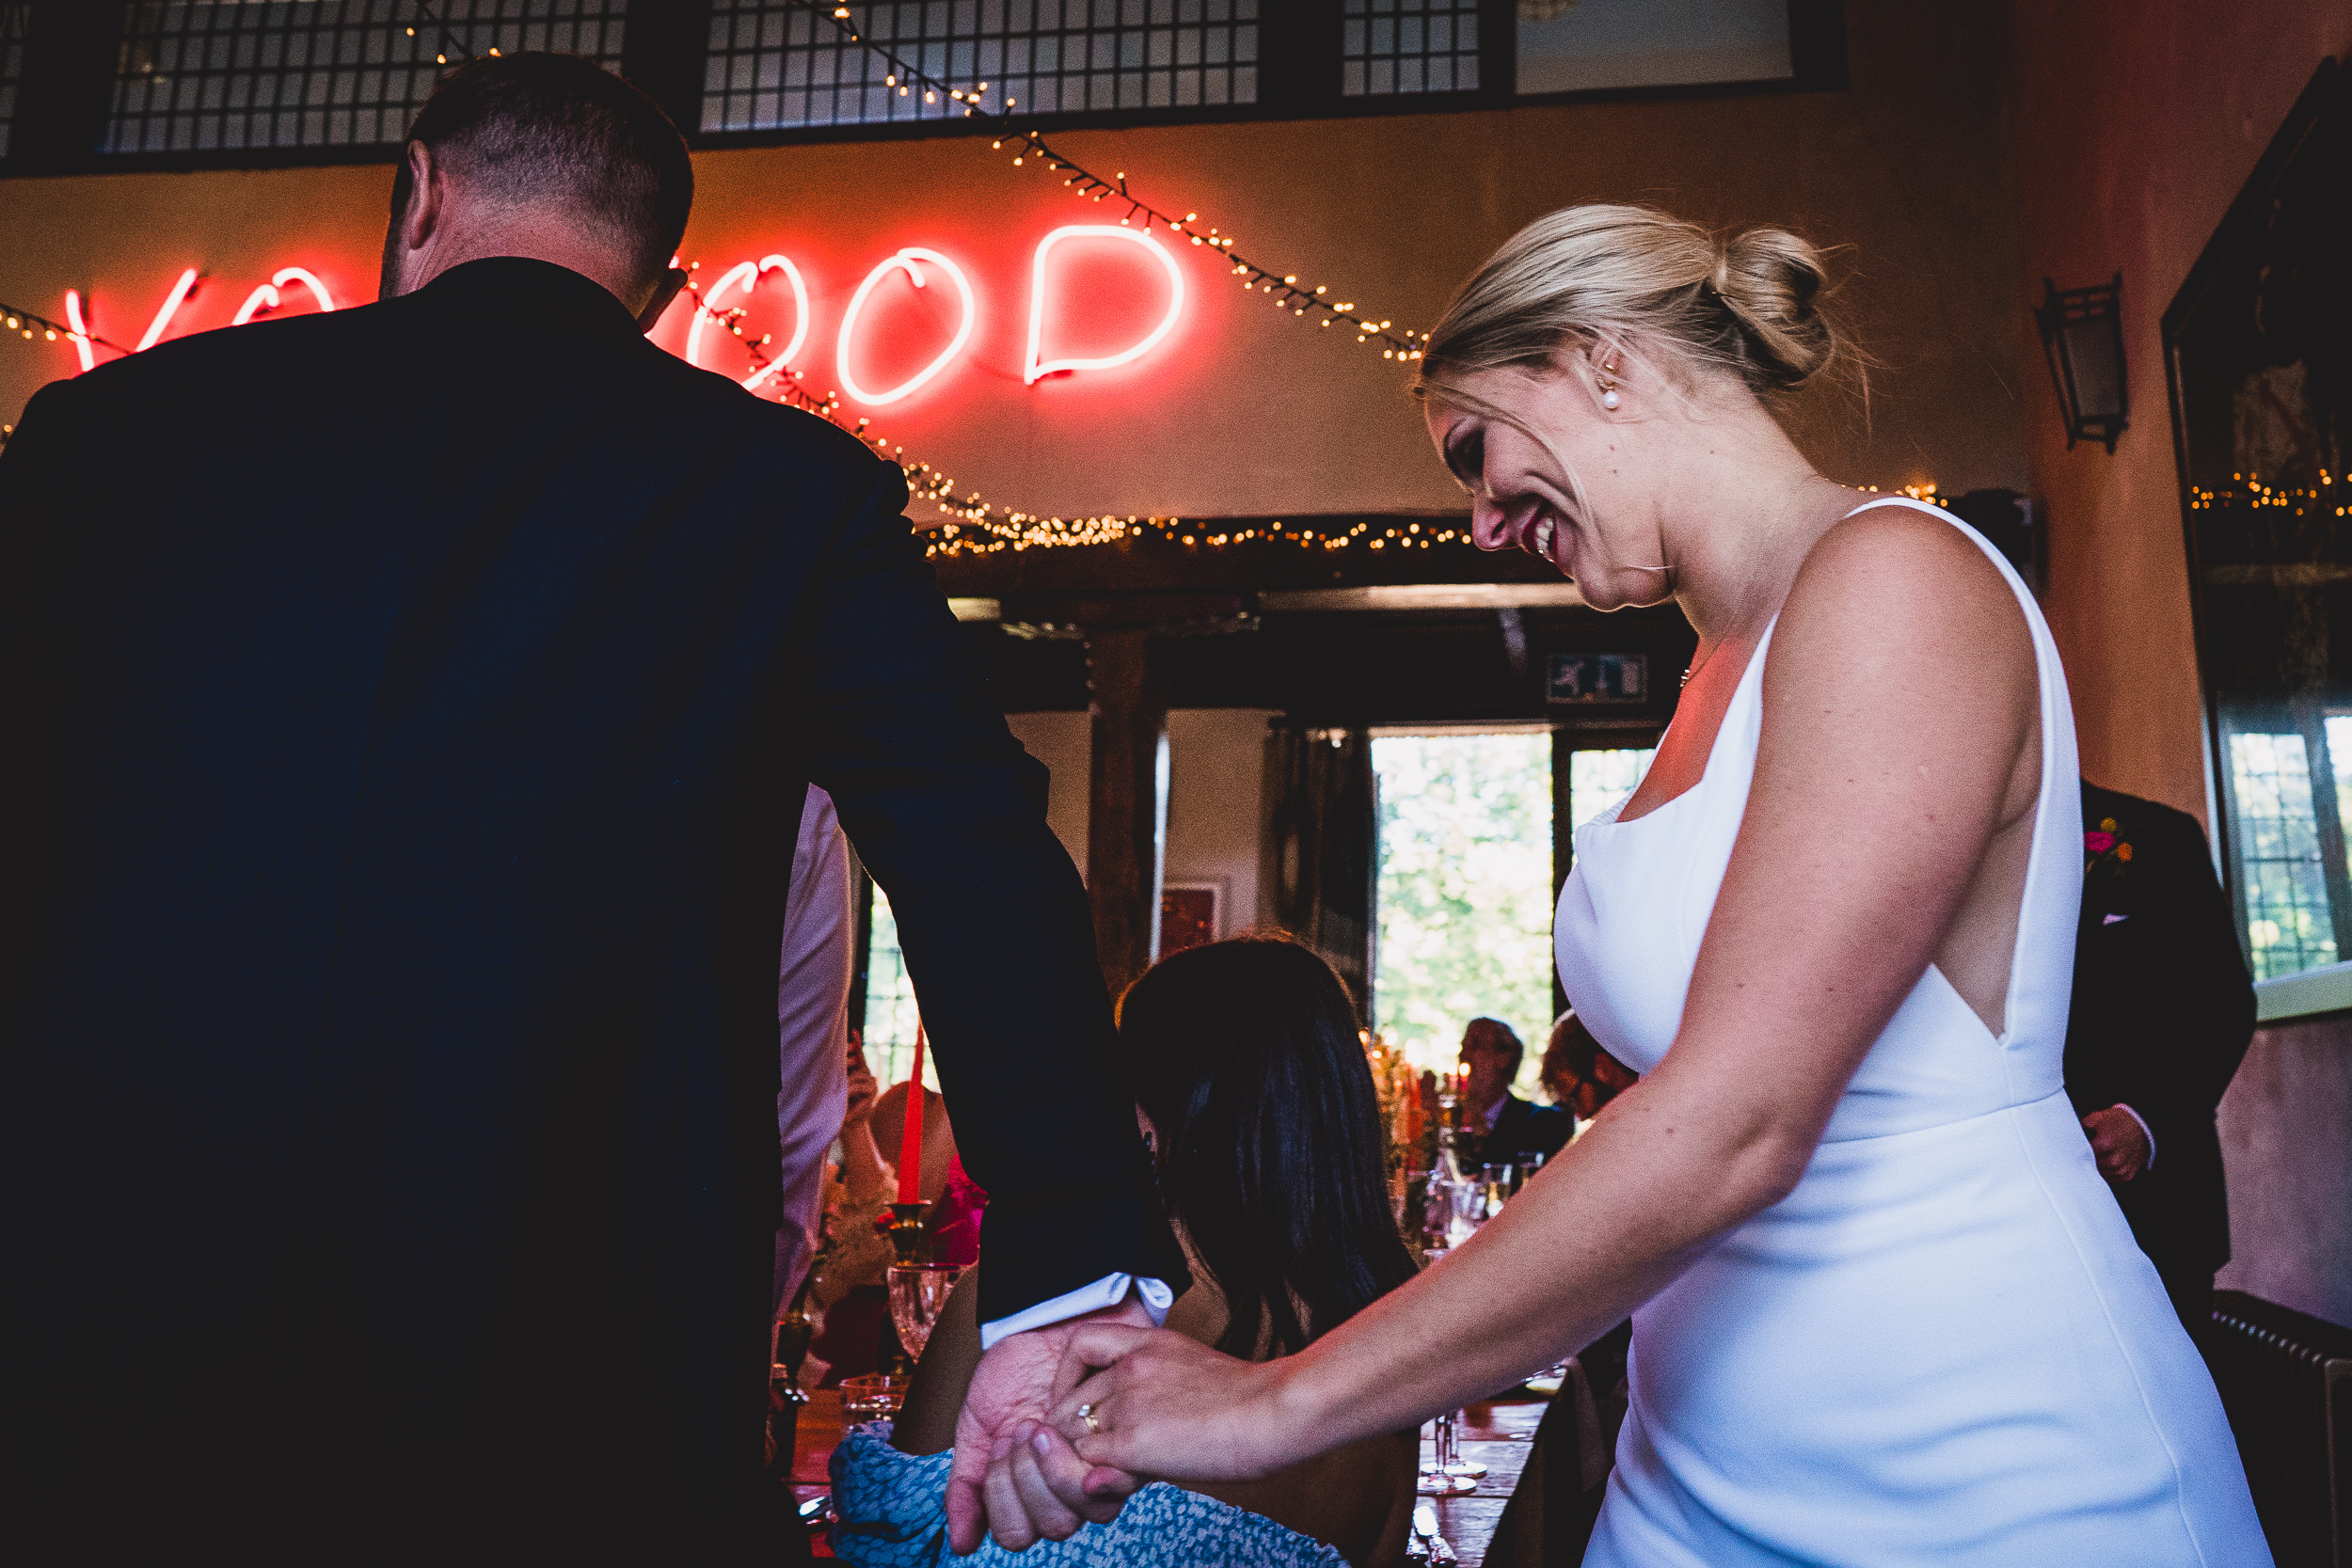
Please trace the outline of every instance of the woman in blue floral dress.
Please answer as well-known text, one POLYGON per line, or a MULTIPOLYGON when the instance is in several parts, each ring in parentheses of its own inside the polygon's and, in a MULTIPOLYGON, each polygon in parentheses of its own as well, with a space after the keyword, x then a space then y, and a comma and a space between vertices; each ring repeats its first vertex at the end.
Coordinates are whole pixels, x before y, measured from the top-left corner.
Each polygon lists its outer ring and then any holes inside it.
MULTIPOLYGON (((1324 959, 1291 942, 1248 938, 1184 951, 1157 965, 1130 989, 1120 1005, 1120 1039, 1169 1217, 1196 1279, 1169 1311, 1167 1326, 1229 1354, 1263 1360, 1297 1351, 1414 1273, 1391 1214, 1379 1108, 1346 990, 1324 959)), ((1159 1482, 1142 1488, 1110 1525, 1087 1524, 1068 1542, 1042 1541, 1018 1556, 1022 1568, 1151 1568, 1215 1562, 1239 1568, 1391 1568, 1405 1561, 1416 1464, 1415 1433, 1373 1437, 1258 1481, 1184 1489, 1159 1482)), ((974 1274, 966 1274, 935 1329, 899 1421, 853 1429, 833 1456, 836 1556, 865 1568, 912 1568, 947 1561, 945 1499, 956 1416, 979 1352, 974 1274)), ((967 1562, 1015 1562, 990 1541, 967 1562)))

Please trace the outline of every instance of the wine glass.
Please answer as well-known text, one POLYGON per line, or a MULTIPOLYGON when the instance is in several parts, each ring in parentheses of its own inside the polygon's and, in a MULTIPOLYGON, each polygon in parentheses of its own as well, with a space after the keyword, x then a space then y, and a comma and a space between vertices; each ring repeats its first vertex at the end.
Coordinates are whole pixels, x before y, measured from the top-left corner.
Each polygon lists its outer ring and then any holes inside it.
POLYGON ((1447 1244, 1451 1247, 1462 1244, 1483 1225, 1487 1216, 1486 1186, 1483 1181, 1470 1178, 1458 1178, 1444 1183, 1449 1208, 1446 1230, 1447 1244))
POLYGON ((1432 1422, 1433 1435, 1429 1458, 1422 1463, 1417 1472, 1416 1492, 1422 1496, 1453 1496, 1476 1491, 1478 1479, 1488 1473, 1485 1466, 1464 1461, 1459 1449, 1457 1424, 1463 1412, 1456 1410, 1438 1416, 1432 1422))
POLYGON ((949 1294, 964 1271, 963 1266, 934 1263, 894 1264, 887 1271, 887 1292, 893 1322, 901 1342, 912 1358, 918 1360, 949 1294))

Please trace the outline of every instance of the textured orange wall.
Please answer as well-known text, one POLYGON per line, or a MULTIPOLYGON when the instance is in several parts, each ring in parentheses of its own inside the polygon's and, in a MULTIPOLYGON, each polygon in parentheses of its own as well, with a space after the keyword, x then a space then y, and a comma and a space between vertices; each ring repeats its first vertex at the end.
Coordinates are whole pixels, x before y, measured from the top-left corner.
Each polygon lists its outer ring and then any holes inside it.
MULTIPOLYGON (((1849 0, 1851 90, 1572 105, 1333 121, 1093 133, 1059 138, 1073 153, 1242 237, 1248 253, 1333 285, 1404 325, 1427 326, 1458 279, 1518 226, 1551 207, 1585 199, 1649 199, 1715 223, 1781 222, 1844 250, 1841 301, 1859 336, 1883 362, 1868 406, 1825 394, 1797 410, 1802 438, 1828 471, 1849 482, 1889 485, 1931 479, 1951 489, 2025 482, 2019 389, 2029 372, 2017 327, 2012 204, 2002 177, 1997 34, 1986 8, 1951 1, 1849 0)), ((736 150, 698 156, 701 197, 686 251, 718 265, 776 248, 797 256, 820 297, 811 378, 831 385, 832 324, 864 269, 898 245, 929 240, 984 259, 982 326, 974 363, 878 417, 878 426, 993 500, 1029 510, 1249 515, 1455 507, 1460 497, 1432 458, 1397 370, 1344 339, 1248 302, 1201 250, 1184 253, 1200 305, 1168 350, 1132 371, 1025 389, 1019 377, 1026 247, 1053 224, 1115 217, 977 141, 943 139, 736 150)), ((301 261, 358 299, 371 296, 389 168, 372 167, 0 181, 0 298, 56 314, 66 287, 97 288, 103 333, 135 339, 182 266, 209 275, 185 320, 216 326, 273 266, 301 261)), ((40 381, 72 368, 66 345, 0 345, 0 419, 10 420, 40 381)))
POLYGON ((2181 513, 2159 331, 2160 318, 2318 63, 2352 45, 2352 0, 2236 0, 2231 4, 2018 0, 2012 10, 2023 304, 2040 300, 2045 274, 2061 288, 2087 286, 2123 272, 2131 423, 2112 458, 2096 444, 2066 451, 2053 393, 2027 315, 2018 313, 2031 363, 2026 427, 2034 490, 2047 501, 2051 549, 2046 607, 2072 681, 2085 773, 2100 783, 2207 816, 2207 762, 2181 513))

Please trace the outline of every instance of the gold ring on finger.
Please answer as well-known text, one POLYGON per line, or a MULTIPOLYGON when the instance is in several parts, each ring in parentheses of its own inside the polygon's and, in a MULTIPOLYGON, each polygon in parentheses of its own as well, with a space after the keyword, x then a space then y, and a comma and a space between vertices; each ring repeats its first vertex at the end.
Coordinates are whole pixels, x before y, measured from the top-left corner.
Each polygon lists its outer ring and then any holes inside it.
POLYGON ((1096 1416, 1093 1403, 1083 1403, 1078 1407, 1077 1414, 1090 1434, 1099 1434, 1104 1430, 1103 1424, 1096 1416))

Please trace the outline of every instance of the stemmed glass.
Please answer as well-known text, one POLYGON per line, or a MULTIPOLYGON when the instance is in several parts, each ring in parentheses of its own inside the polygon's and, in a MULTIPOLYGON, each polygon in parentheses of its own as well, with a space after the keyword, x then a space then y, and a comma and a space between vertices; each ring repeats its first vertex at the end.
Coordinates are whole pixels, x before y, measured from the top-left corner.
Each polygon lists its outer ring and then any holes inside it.
POLYGON ((1417 1474, 1416 1493, 1425 1496, 1459 1495, 1476 1490, 1477 1479, 1488 1474, 1486 1466, 1463 1460, 1460 1450, 1457 1427, 1462 1412, 1458 1410, 1440 1415, 1432 1421, 1433 1434, 1430 1458, 1422 1463, 1417 1474))
POLYGON ((887 1272, 887 1293, 894 1325, 910 1357, 918 1360, 948 1296, 964 1271, 961 1265, 918 1263, 892 1265, 887 1272))
MULTIPOLYGON (((1463 1412, 1457 1409, 1434 1418, 1431 1457, 1418 1469, 1416 1493, 1424 1496, 1452 1496, 1475 1491, 1478 1479, 1488 1474, 1486 1466, 1465 1460, 1460 1452, 1457 1427, 1463 1412)), ((1486 1193, 1479 1182, 1464 1180, 1450 1183, 1453 1213, 1464 1217, 1472 1203, 1483 1205, 1486 1193)), ((1434 1267, 1447 1253, 1433 1248, 1426 1266, 1434 1267)))
POLYGON ((1467 1176, 1446 1180, 1443 1185, 1447 1206, 1445 1216, 1445 1239, 1448 1249, 1464 1243, 1488 1218, 1488 1193, 1483 1180, 1467 1176))

